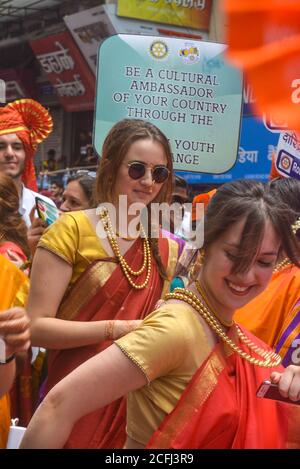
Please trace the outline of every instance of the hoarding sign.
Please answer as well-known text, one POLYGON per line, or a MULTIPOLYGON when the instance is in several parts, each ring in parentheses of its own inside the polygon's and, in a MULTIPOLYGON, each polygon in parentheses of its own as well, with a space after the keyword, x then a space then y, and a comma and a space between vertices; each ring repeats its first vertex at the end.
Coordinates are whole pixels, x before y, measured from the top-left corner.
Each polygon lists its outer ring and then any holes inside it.
POLYGON ((95 120, 95 148, 100 156, 103 141, 107 133, 116 122, 124 118, 140 118, 150 121, 159 127, 169 138, 173 153, 174 166, 176 170, 216 173, 222 173, 230 169, 236 162, 242 101, 242 79, 239 71, 226 63, 223 55, 226 45, 184 39, 143 36, 118 35, 107 39, 101 44, 98 63, 99 70, 105 70, 105 73, 98 73, 95 120))
POLYGON ((208 34, 203 31, 191 31, 187 28, 173 26, 161 25, 150 22, 121 17, 116 16, 116 11, 117 5, 111 4, 93 7, 87 10, 80 11, 74 14, 65 16, 64 20, 73 38, 89 65, 93 73, 96 74, 98 48, 104 39, 115 34, 147 34, 157 36, 186 37, 190 37, 196 40, 204 40, 208 38, 208 34))
POLYGON ((67 31, 56 35, 52 35, 35 41, 31 41, 30 44, 41 66, 55 89, 59 99, 66 111, 72 112, 75 111, 83 111, 93 109, 94 105, 94 76, 87 67, 85 62, 71 36, 67 31))
POLYGON ((286 131, 281 133, 279 139, 278 143, 277 156, 275 162, 276 168, 280 174, 286 177, 292 177, 300 180, 300 136, 299 132, 291 131, 286 131))
POLYGON ((199 29, 208 30, 209 26, 212 3, 212 0, 147 0, 142 2, 139 0, 118 0, 118 7, 117 14, 120 16, 152 21, 153 22, 163 23, 189 27, 199 29))

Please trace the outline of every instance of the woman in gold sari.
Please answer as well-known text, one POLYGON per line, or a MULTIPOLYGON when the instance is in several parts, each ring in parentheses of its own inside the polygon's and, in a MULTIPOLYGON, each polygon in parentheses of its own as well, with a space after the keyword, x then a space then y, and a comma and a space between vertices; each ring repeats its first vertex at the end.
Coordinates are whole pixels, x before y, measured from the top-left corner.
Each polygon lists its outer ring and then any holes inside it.
MULTIPOLYGON (((299 265, 299 245, 291 227, 295 215, 270 193, 268 186, 249 181, 236 181, 222 186, 211 200, 206 213, 203 249, 199 253, 200 259, 192 274, 192 281, 186 289, 178 288, 165 296, 166 303, 145 318, 140 327, 121 338, 100 354, 87 361, 67 376, 52 389, 31 420, 23 441, 23 448, 58 448, 63 446, 76 421, 85 415, 128 393, 126 448, 141 448, 147 446, 153 448, 284 448, 290 445, 296 447, 300 445, 299 418, 294 428, 289 413, 290 407, 276 401, 256 397, 257 387, 268 378, 278 386, 279 392, 293 401, 300 400, 300 367, 290 366, 284 370, 280 365, 280 357, 265 344, 233 321, 234 312, 265 289, 271 277, 273 268, 282 249, 292 261, 299 265)), ((293 409, 292 416, 297 417, 297 409, 293 409)))
MULTIPOLYGON (((176 242, 160 236, 149 211, 148 233, 153 227, 160 237, 144 236, 143 227, 132 206, 149 208, 152 202, 168 202, 172 189, 172 158, 168 140, 156 126, 141 120, 125 119, 114 126, 105 139, 96 183, 95 200, 100 208, 63 214, 48 230, 41 239, 34 259, 31 276, 31 287, 28 309, 32 322, 32 344, 49 349, 48 362, 47 392, 73 369, 108 346, 112 340, 125 334, 136 326, 136 320, 140 320, 153 310, 157 301, 168 287, 177 259, 178 246, 176 242), (119 205, 120 197, 127 198, 127 206, 119 205), (129 229, 135 224, 136 229, 129 229)), ((121 400, 91 414, 78 422, 67 443, 67 448, 115 448, 123 446, 125 439, 125 401, 121 400)))

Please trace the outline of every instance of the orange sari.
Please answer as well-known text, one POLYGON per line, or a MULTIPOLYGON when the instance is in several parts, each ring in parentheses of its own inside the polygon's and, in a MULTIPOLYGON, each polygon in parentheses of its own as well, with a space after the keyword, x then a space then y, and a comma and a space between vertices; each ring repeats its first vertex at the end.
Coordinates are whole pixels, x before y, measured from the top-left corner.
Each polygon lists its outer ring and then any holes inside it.
MULTIPOLYGON (((2 255, 0 255, 0 312, 13 306, 16 300, 18 294, 22 288, 28 281, 27 277, 11 262, 2 255)), ((0 448, 5 448, 9 431, 10 423, 10 404, 9 395, 7 394, 0 398, 0 448)))
MULTIPOLYGON (((172 412, 167 416, 162 424, 152 437, 146 448, 171 448, 210 449, 261 449, 295 447, 300 447, 300 415, 296 406, 292 406, 275 401, 256 397, 256 391, 262 381, 268 379, 270 374, 270 369, 254 366, 220 343, 218 343, 207 359, 197 371, 172 412), (295 421, 289 420, 290 410, 295 421)), ((262 342, 250 333, 245 331, 252 341, 265 349, 266 347, 262 342)), ((248 347, 240 342, 241 348, 249 353, 248 347)), ((283 367, 279 367, 275 370, 282 371, 283 367)))
MULTIPOLYGON (((23 426, 27 426, 33 414, 33 405, 31 383, 31 350, 26 353, 18 354, 16 361, 17 366, 16 377, 14 384, 10 391, 10 402, 11 418, 19 418, 19 425, 23 426)), ((13 242, 7 241, 0 245, 0 254, 10 260, 8 250, 17 255, 24 264, 28 259, 27 258, 22 249, 16 244, 13 242)), ((21 294, 19 298, 15 300, 12 306, 25 306, 25 301, 27 298, 27 287, 26 290, 21 294)))
POLYGON ((271 282, 263 292, 242 308, 236 311, 234 318, 238 323, 240 323, 262 340, 277 351, 284 358, 283 365, 286 366, 291 363, 291 355, 292 351, 290 348, 292 342, 300 332, 300 317, 297 321, 297 302, 300 296, 300 270, 298 267, 289 265, 280 271, 273 274, 271 282))
MULTIPOLYGON (((115 267, 115 259, 108 258, 94 262, 77 280, 63 301, 57 316, 62 319, 81 321, 112 320, 117 319, 141 319, 154 310, 155 305, 162 295, 164 283, 159 274, 155 263, 152 258, 151 276, 147 287, 141 290, 134 289, 130 286, 119 265, 111 271, 112 267, 115 267)), ((75 426, 66 445, 67 448, 122 448, 125 442, 126 400, 121 399, 108 406, 92 413, 79 420, 75 426)), ((59 381, 70 372, 82 363, 109 346, 111 342, 106 341, 99 344, 63 350, 49 350, 48 361, 48 376, 46 386, 47 392, 59 381)), ((171 278, 175 267, 178 249, 177 244, 162 237, 159 241, 159 250, 163 264, 169 268, 167 270, 171 278)), ((138 239, 126 253, 125 258, 131 267, 136 270, 140 267, 143 257, 142 240, 138 239)), ((139 282, 144 281, 145 272, 139 282)))

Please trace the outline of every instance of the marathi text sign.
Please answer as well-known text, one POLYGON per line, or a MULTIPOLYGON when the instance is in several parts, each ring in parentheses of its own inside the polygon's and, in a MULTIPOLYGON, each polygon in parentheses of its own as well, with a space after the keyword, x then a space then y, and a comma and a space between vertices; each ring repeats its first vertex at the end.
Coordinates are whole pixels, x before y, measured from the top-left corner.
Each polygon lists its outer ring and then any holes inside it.
POLYGON ((59 34, 46 37, 35 41, 31 41, 30 44, 40 64, 57 93, 58 97, 66 111, 83 111, 93 109, 94 105, 94 77, 92 73, 88 68, 76 45, 68 32, 64 32, 59 34))
POLYGON ((277 150, 277 155, 275 163, 277 169, 280 174, 286 177, 292 177, 300 180, 300 134, 293 131, 287 131, 281 133, 279 139, 277 150))
POLYGON ((100 156, 103 141, 107 133, 116 122, 124 118, 140 118, 150 121, 159 127, 169 138, 173 153, 174 168, 177 170, 216 173, 221 173, 230 169, 236 161, 238 144, 242 99, 242 82, 240 72, 225 63, 223 53, 226 46, 218 44, 172 38, 165 38, 146 36, 117 35, 107 39, 101 44, 98 63, 99 70, 105 70, 105 73, 98 73, 95 120, 95 148, 100 156))
POLYGON ((118 7, 117 14, 121 16, 145 20, 162 23, 188 27, 199 29, 208 30, 212 3, 211 0, 148 0, 141 2, 138 0, 118 0, 118 7))

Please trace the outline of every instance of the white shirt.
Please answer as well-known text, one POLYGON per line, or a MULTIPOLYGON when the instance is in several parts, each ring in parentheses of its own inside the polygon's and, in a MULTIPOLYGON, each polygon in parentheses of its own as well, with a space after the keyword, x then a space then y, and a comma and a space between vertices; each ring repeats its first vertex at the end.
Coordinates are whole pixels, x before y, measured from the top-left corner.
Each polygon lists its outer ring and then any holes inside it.
POLYGON ((23 185, 22 190, 22 194, 20 198, 19 208, 19 212, 22 216, 23 219, 28 227, 32 226, 31 225, 30 216, 29 216, 32 209, 36 204, 35 199, 35 197, 38 197, 44 200, 53 206, 56 206, 54 202, 49 198, 41 194, 31 190, 27 188, 23 185))

